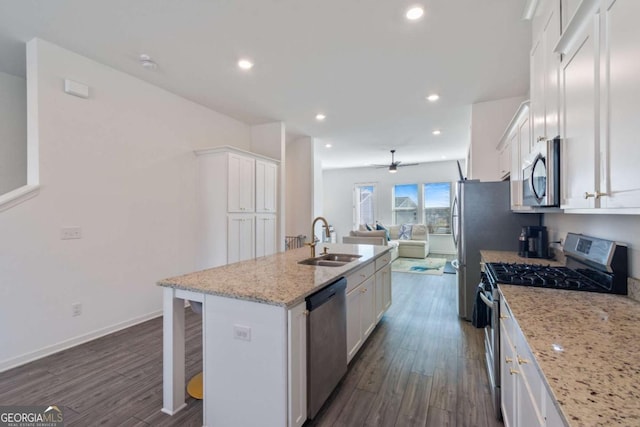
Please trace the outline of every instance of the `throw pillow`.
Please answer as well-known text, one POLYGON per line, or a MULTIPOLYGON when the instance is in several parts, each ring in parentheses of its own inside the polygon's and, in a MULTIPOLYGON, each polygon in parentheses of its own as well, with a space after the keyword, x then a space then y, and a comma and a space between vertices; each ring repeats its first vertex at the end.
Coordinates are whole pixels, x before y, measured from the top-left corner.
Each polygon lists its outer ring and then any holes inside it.
POLYGON ((388 229, 387 229, 379 223, 376 223, 376 230, 381 230, 385 231, 385 236, 386 234, 387 241, 390 241, 390 233, 388 229))
POLYGON ((373 231, 370 225, 369 225, 365 223, 365 228, 366 226, 367 231, 373 231))
POLYGON ((403 224, 400 226, 399 235, 399 240, 410 240, 411 238, 412 228, 412 224, 403 224))

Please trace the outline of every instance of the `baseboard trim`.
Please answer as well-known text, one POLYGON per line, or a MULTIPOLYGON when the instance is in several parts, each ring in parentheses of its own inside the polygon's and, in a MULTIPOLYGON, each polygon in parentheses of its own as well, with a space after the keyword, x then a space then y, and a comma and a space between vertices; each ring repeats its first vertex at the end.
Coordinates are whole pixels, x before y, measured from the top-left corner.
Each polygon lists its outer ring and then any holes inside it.
POLYGON ((64 341, 32 352, 27 353, 17 357, 0 362, 0 373, 34 361, 70 348, 96 339, 149 320, 162 316, 162 310, 158 310, 139 317, 138 317, 113 325, 76 337, 64 341))

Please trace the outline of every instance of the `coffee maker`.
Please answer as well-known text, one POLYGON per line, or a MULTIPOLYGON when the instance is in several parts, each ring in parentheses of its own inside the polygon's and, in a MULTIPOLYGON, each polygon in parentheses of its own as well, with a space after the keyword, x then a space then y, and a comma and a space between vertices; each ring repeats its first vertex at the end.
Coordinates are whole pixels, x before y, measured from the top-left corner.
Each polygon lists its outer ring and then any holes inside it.
POLYGON ((545 259, 549 258, 548 241, 548 235, 546 227, 542 226, 523 226, 519 239, 519 254, 521 257, 532 258, 541 258, 545 259))

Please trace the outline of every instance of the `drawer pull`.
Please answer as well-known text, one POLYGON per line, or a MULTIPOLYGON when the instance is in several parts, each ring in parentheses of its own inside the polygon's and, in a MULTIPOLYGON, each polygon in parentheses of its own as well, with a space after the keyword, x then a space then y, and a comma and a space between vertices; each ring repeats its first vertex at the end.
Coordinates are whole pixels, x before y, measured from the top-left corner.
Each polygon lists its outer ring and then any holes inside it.
POLYGON ((512 363, 513 361, 513 359, 509 357, 505 357, 505 362, 508 363, 512 363))
POLYGON ((519 374, 519 371, 515 370, 512 368, 510 368, 510 375, 519 374))
POLYGON ((509 319, 510 317, 506 315, 502 314, 500 314, 500 319, 509 319))
POLYGON ((304 310, 303 313, 304 316, 308 316, 310 312, 308 311, 310 310, 304 310))
POLYGON ((522 365, 524 364, 528 364, 529 362, 529 360, 521 358, 518 354, 517 358, 518 364, 522 365))

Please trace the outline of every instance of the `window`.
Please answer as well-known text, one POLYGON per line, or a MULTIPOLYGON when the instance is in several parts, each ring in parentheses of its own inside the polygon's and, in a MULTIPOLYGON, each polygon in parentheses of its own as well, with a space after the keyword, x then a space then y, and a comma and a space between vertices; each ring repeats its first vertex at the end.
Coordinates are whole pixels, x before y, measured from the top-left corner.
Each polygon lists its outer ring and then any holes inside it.
POLYGON ((439 183, 428 183, 423 186, 424 213, 425 223, 430 234, 451 234, 451 182, 441 182, 439 183))
POLYGON ((394 224, 415 224, 420 222, 418 216, 418 184, 394 185, 394 199, 393 210, 394 224))
POLYGON ((374 224, 376 219, 376 188, 375 184, 360 184, 355 186, 354 221, 355 230, 361 224, 374 224))

